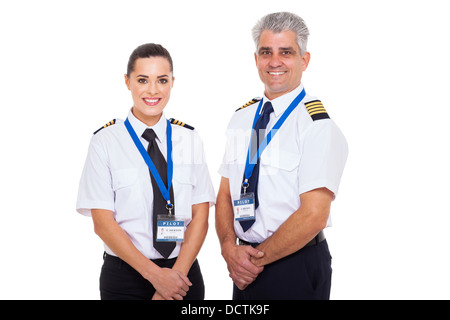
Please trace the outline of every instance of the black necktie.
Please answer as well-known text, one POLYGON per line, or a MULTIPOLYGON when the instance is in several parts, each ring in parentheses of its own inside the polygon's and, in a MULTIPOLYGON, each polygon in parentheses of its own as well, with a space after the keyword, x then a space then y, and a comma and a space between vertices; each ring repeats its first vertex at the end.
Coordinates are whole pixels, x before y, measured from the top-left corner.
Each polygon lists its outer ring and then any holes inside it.
MULTIPOLYGON (((270 114, 274 111, 271 102, 265 102, 262 114, 256 123, 252 133, 251 158, 252 160, 263 139, 264 141, 265 135, 265 130, 270 119, 270 114)), ((248 180, 249 186, 246 190, 246 192, 253 192, 255 197, 255 210, 259 207, 258 192, 259 169, 260 163, 260 158, 259 158, 254 168, 253 172, 251 176, 248 180)), ((245 221, 240 221, 240 223, 245 233, 253 224, 256 220, 249 220, 245 221)), ((241 193, 244 193, 244 189, 245 188, 241 187, 241 193)))
MULTIPOLYGON (((163 197, 155 179, 149 169, 153 190, 153 247, 166 259, 169 257, 176 245, 176 242, 156 242, 157 230, 157 215, 167 215, 168 211, 166 208, 166 201, 163 197)), ((167 188, 167 163, 155 140, 156 135, 153 129, 146 129, 143 134, 142 137, 149 142, 147 152, 152 160, 162 180, 167 188)), ((173 205, 174 203, 173 186, 170 187, 170 198, 173 205)), ((174 206, 171 214, 175 214, 174 206)))

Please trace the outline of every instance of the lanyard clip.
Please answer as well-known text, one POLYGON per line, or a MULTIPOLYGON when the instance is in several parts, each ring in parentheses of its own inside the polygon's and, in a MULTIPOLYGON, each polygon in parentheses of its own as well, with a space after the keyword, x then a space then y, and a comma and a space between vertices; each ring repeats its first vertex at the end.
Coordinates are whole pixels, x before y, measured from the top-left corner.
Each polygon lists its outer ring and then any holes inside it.
POLYGON ((168 215, 170 216, 172 215, 173 205, 170 201, 171 200, 168 200, 166 206, 167 211, 168 209, 168 215))
POLYGON ((243 193, 246 194, 246 190, 249 186, 248 179, 245 179, 243 183, 242 184, 243 189, 243 193))

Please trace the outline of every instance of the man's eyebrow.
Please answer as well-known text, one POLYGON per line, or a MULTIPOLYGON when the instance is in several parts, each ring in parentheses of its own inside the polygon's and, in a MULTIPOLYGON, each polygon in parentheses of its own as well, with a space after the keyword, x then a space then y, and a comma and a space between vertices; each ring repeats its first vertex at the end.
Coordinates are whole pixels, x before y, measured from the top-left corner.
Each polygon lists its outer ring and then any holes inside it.
MULTIPOLYGON (((280 47, 279 46, 278 51, 296 51, 294 47, 290 46, 291 47, 280 47)), ((258 51, 258 52, 267 51, 271 51, 274 49, 271 47, 261 47, 258 51)))
POLYGON ((295 51, 295 48, 293 47, 281 47, 280 46, 279 51, 295 51))
POLYGON ((262 47, 258 50, 258 52, 265 51, 269 51, 273 49, 270 47, 262 47))

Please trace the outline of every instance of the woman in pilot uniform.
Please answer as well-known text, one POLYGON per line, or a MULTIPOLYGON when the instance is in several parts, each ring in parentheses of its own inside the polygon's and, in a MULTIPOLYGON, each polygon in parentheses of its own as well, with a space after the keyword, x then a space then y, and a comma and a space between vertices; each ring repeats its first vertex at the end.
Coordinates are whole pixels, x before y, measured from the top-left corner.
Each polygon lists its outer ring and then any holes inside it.
POLYGON ((80 183, 76 210, 83 215, 92 216, 95 232, 103 241, 105 246, 104 261, 100 277, 100 289, 101 299, 204 299, 204 285, 201 271, 196 258, 207 234, 209 208, 215 202, 215 195, 204 156, 202 141, 194 128, 174 119, 167 120, 164 113, 174 83, 172 59, 168 51, 159 44, 145 44, 135 49, 129 59, 125 81, 134 103, 125 121, 115 120, 97 131, 92 138, 80 183))

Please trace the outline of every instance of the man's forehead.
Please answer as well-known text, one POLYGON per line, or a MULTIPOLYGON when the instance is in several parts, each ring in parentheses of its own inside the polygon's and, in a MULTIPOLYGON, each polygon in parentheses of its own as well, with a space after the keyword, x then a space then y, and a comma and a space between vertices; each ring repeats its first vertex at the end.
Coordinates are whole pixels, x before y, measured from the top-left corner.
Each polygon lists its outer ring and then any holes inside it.
POLYGON ((258 47, 258 51, 264 50, 275 51, 280 51, 291 50, 298 51, 300 50, 299 46, 297 42, 297 35, 295 31, 288 30, 279 32, 274 32, 270 30, 264 30, 260 36, 258 47))

